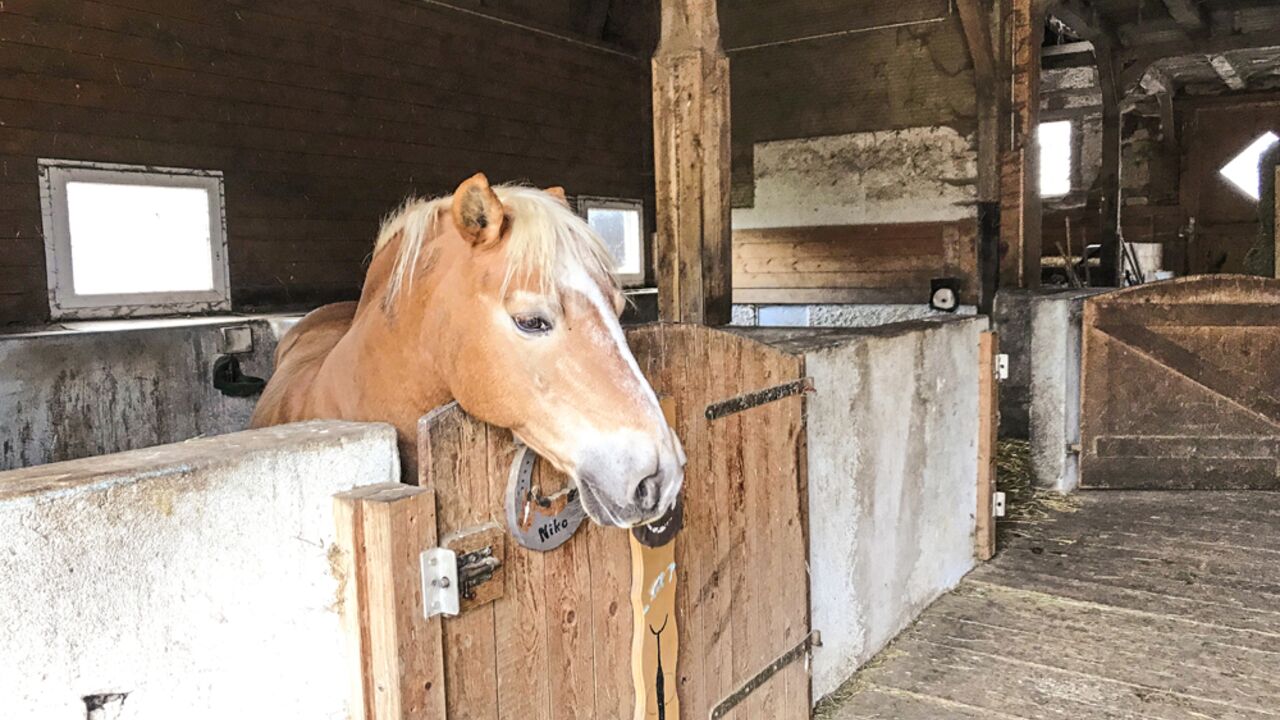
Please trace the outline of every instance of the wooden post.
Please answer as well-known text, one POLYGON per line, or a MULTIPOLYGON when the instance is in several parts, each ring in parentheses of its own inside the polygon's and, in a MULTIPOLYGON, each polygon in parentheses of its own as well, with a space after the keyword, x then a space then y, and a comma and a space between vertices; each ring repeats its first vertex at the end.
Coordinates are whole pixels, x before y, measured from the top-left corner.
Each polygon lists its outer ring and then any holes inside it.
POLYGON ((1011 44, 1010 107, 1012 115, 1010 143, 1002 158, 1001 207, 1001 242, 1003 253, 1000 265, 1001 282, 1005 287, 1038 288, 1040 279, 1042 207, 1039 190, 1039 152, 1037 136, 1040 112, 1040 57, 1046 12, 1044 0, 1010 0, 1009 32, 1011 44))
POLYGON ((730 203, 729 64, 720 44, 716 0, 662 0, 662 36, 653 60, 653 80, 657 235, 656 252, 660 318, 667 321, 721 325, 730 322, 732 294, 730 203))
POLYGON ((978 482, 975 530, 975 556, 980 561, 990 560, 996 552, 996 520, 994 514, 994 496, 997 489, 996 465, 999 417, 998 381, 996 364, 998 351, 998 335, 993 332, 985 332, 980 335, 979 357, 978 482))
POLYGON ((341 612, 351 648, 353 685, 349 713, 352 720, 446 720, 440 618, 428 620, 424 617, 419 554, 436 544, 435 493, 429 489, 395 483, 364 487, 334 496, 338 544, 334 562, 340 577, 341 612))
POLYGON ((994 306, 994 296, 999 284, 998 245, 1001 172, 1000 155, 1000 135, 1001 99, 996 46, 993 42, 993 18, 987 3, 982 0, 958 0, 957 6, 974 68, 978 113, 977 144, 978 175, 977 182, 979 233, 976 250, 979 280, 978 297, 979 312, 990 315, 994 306))
POLYGON ((1114 52, 1110 43, 1101 38, 1094 38, 1095 53, 1102 99, 1102 162, 1097 184, 1099 192, 1101 242, 1100 283, 1105 286, 1119 286, 1121 282, 1121 177, 1122 149, 1120 99, 1114 52))

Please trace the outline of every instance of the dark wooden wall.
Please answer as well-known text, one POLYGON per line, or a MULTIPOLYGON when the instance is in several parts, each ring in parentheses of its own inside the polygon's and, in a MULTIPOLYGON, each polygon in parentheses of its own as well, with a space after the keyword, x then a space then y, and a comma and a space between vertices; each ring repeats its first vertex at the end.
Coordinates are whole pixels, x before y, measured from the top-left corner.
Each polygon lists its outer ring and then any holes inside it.
MULTIPOLYGON (((379 219, 408 194, 444 194, 477 170, 493 179, 564 185, 570 193, 644 198, 653 207, 647 16, 622 10, 589 27, 568 27, 560 31, 568 40, 431 2, 397 0, 7 0, 0 4, 0 326, 39 323, 48 317, 37 169, 39 157, 223 170, 233 303, 237 310, 300 308, 356 296, 379 219), (607 37, 618 52, 592 47, 607 37)), ((527 24, 554 31, 557 14, 543 12, 527 24)), ((494 14, 519 21, 523 0, 494 14)))

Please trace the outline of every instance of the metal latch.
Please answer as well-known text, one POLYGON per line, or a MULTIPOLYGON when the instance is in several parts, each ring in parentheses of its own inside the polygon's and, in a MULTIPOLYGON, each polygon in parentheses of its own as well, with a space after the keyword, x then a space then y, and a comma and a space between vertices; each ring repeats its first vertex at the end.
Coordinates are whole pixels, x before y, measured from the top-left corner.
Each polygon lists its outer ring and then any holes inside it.
POLYGON ((997 518, 1003 518, 1006 514, 1006 493, 997 491, 993 495, 993 515, 997 518))
POLYGON ((996 373, 997 379, 1001 381, 1008 380, 1010 371, 1009 360, 1009 355, 1005 353, 996 354, 996 373))
POLYGON ((494 552, 492 546, 487 546, 480 549, 457 556, 458 592, 462 599, 470 601, 476 599, 477 595, 476 589, 481 585, 493 579, 494 575, 502 565, 501 561, 494 556, 494 552))

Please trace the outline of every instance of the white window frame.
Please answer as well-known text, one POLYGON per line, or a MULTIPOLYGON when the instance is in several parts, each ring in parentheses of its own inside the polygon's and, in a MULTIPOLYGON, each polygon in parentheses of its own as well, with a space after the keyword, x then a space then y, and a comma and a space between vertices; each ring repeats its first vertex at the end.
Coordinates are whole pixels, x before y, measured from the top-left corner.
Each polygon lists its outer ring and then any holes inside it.
POLYGON ((231 311, 223 179, 222 171, 102 163, 55 159, 39 159, 39 170, 50 312, 54 319, 83 319, 225 312, 231 311), (77 294, 74 290, 66 183, 74 181, 148 186, 198 188, 206 190, 209 199, 210 247, 213 286, 212 290, 86 295, 77 294))
POLYGON ((638 200, 593 196, 578 196, 577 201, 578 214, 585 220, 590 209, 604 209, 633 210, 638 213, 640 225, 639 271, 635 273, 614 272, 622 287, 635 287, 644 285, 649 260, 648 249, 650 242, 647 228, 644 201, 638 200))

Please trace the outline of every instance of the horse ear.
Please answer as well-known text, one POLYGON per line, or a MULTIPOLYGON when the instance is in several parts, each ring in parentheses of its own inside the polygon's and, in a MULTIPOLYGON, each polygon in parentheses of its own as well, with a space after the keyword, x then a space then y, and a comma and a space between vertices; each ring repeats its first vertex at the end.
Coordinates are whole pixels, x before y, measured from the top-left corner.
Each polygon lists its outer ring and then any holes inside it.
POLYGON ((545 189, 544 192, 545 192, 558 200, 563 204, 567 206, 568 204, 564 188, 560 186, 552 186, 545 189))
POLYGON ((505 217, 504 207, 492 189, 484 173, 478 173, 459 185, 453 196, 452 213, 455 224, 463 237, 478 245, 491 244, 500 239, 505 217))

